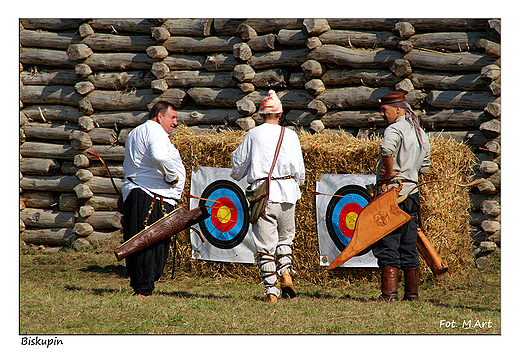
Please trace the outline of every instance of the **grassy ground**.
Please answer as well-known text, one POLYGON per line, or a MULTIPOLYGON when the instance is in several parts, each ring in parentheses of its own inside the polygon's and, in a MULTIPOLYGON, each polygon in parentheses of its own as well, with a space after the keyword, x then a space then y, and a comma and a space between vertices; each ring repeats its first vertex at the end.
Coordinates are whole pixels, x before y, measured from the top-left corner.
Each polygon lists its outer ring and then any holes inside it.
POLYGON ((174 280, 167 275, 156 284, 155 294, 150 298, 133 297, 123 262, 117 262, 111 253, 84 253, 72 251, 50 255, 20 255, 20 334, 60 335, 73 334, 334 334, 501 334, 500 262, 496 259, 486 271, 471 270, 467 276, 456 281, 452 278, 425 281, 420 286, 420 300, 414 303, 400 302, 393 304, 374 302, 379 294, 379 283, 364 280, 347 285, 341 281, 319 286, 295 279, 298 297, 292 300, 282 300, 276 305, 263 303, 263 286, 257 282, 228 278, 194 278, 179 272, 174 280))

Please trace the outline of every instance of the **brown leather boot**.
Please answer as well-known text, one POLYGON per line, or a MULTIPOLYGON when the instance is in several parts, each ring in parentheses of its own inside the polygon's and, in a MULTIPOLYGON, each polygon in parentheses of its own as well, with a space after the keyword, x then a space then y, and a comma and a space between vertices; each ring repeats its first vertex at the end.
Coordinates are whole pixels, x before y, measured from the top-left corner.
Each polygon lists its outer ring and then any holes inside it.
POLYGON ((381 279, 381 289, 382 293, 377 300, 381 301, 392 302, 398 301, 398 273, 399 269, 397 267, 385 266, 382 268, 381 279))
POLYGON ((287 297, 292 298, 296 297, 296 293, 295 288, 293 284, 291 275, 290 274, 289 269, 286 269, 282 276, 280 282, 282 293, 282 297, 286 298, 287 297))
POLYGON ((418 299, 418 288, 419 272, 419 268, 412 268, 404 270, 405 286, 405 292, 403 300, 414 301, 418 299))

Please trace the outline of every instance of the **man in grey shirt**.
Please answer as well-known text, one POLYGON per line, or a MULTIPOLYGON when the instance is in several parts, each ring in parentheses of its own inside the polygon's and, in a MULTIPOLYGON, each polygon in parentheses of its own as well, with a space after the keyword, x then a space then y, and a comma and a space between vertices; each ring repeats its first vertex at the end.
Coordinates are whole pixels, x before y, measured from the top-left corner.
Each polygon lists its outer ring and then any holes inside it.
POLYGON ((375 256, 382 271, 380 300, 391 302, 398 300, 398 270, 403 269, 405 277, 405 294, 403 300, 415 300, 418 296, 419 260, 416 246, 417 240, 417 218, 420 206, 420 200, 418 191, 411 191, 416 187, 419 173, 427 173, 430 165, 430 146, 427 135, 420 127, 416 116, 406 101, 405 95, 400 92, 393 92, 384 96, 380 100, 382 117, 389 126, 385 130, 383 140, 380 145, 381 149, 381 158, 378 165, 376 178, 379 186, 384 182, 388 187, 397 186, 401 183, 403 187, 398 194, 402 195, 413 192, 398 206, 404 211, 414 218, 389 234, 375 244, 373 250, 375 256))

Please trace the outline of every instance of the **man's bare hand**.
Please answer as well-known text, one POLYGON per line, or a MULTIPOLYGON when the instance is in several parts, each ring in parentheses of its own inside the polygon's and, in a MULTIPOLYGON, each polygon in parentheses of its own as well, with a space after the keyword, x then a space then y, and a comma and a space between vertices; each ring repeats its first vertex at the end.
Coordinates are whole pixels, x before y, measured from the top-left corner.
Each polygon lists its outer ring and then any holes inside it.
POLYGON ((383 180, 389 180, 400 174, 400 171, 396 170, 392 170, 387 174, 385 169, 383 166, 380 170, 380 172, 379 177, 383 180))

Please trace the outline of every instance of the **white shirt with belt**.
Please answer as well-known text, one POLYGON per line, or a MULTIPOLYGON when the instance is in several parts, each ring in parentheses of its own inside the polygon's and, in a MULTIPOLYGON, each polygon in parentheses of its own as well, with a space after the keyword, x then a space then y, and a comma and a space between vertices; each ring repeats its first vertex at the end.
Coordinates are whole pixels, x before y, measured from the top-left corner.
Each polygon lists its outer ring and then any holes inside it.
POLYGON ((153 197, 153 194, 163 196, 165 202, 176 205, 182 194, 184 188, 186 177, 186 171, 179 152, 171 142, 168 134, 159 123, 149 120, 133 129, 128 136, 125 145, 125 156, 123 168, 125 180, 122 186, 123 197, 125 200, 133 188, 140 188, 148 194, 153 197), (166 181, 170 182, 174 181, 178 176, 179 182, 174 186, 169 185, 166 181))
MULTIPOLYGON (((247 182, 252 185, 253 189, 259 186, 268 175, 272 164, 281 129, 279 125, 265 123, 254 128, 248 132, 239 146, 232 154, 232 167, 231 177, 239 181, 247 175, 247 182)), ((273 202, 294 204, 301 196, 299 185, 303 185, 305 181, 305 170, 301 147, 297 134, 289 129, 285 129, 284 137, 278 158, 272 174, 274 178, 293 176, 291 179, 271 180, 269 201, 273 202)))

